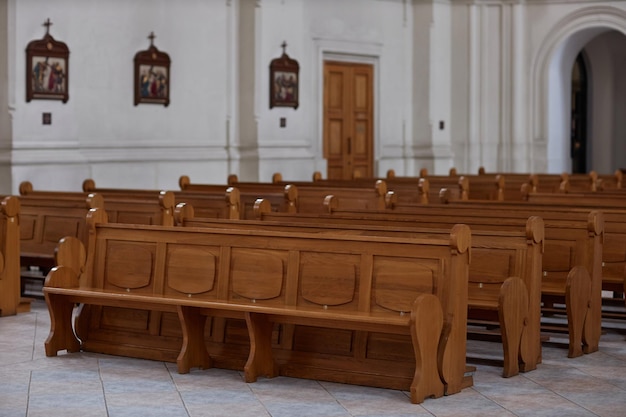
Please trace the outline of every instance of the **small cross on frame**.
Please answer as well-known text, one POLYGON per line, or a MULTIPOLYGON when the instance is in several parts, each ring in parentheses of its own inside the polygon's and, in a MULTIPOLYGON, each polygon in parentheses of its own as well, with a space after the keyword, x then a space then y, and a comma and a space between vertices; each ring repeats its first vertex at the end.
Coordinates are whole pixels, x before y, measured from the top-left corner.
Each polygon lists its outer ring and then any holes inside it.
POLYGON ((152 31, 148 37, 149 40, 150 38, 150 46, 153 46, 153 42, 156 37, 152 31))
POLYGON ((50 21, 49 17, 43 24, 46 28, 46 35, 50 34, 49 33, 49 29, 52 24, 54 24, 50 21))
POLYGON ((281 45, 281 46, 283 50, 283 56, 286 52, 286 49, 287 45, 286 41, 282 41, 284 42, 281 45))

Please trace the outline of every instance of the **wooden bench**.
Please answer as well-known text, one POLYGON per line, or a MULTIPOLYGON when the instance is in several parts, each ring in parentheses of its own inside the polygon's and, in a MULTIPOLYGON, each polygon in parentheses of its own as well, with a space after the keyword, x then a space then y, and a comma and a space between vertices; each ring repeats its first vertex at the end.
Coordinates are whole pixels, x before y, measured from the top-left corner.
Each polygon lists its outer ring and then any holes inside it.
MULTIPOLYGON (((429 200, 433 202, 438 201, 441 188, 445 189, 449 199, 454 200, 465 200, 469 199, 474 200, 478 199, 483 200, 501 200, 510 199, 517 200, 521 199, 521 187, 522 183, 514 180, 509 184, 506 176, 501 174, 487 175, 458 174, 455 168, 451 168, 448 176, 431 176, 426 169, 420 170, 419 178, 428 179, 430 193, 429 200)), ((387 179, 390 189, 397 191, 401 190, 394 185, 399 181, 407 182, 416 181, 415 177, 398 177, 393 169, 387 172, 387 179)), ((528 177, 524 182, 532 180, 528 177)))
POLYGON ((620 170, 616 170, 612 175, 600 175, 595 171, 591 171, 586 174, 568 174, 564 175, 564 185, 569 191, 590 192, 594 192, 604 190, 617 190, 622 189, 622 180, 623 175, 620 170))
MULTIPOLYGON (((520 369, 527 371, 534 370, 541 357, 540 332, 541 258, 543 247, 543 221, 536 216, 518 228, 519 232, 478 231, 472 234, 472 259, 469 272, 468 306, 470 318, 479 316, 481 320, 487 319, 498 324, 502 330, 500 334, 503 345, 503 376, 508 377, 518 374, 520 369)), ((299 213, 293 214, 271 212, 266 202, 261 200, 257 204, 257 215, 264 221, 227 221, 195 217, 191 206, 183 204, 176 205, 175 214, 176 224, 180 226, 245 230, 276 230, 315 233, 407 237, 447 235, 454 224, 446 224, 439 230, 427 226, 417 227, 404 224, 397 229, 383 221, 375 224, 363 224, 346 218, 344 223, 327 224, 325 217, 299 213)))
POLYGON ((520 203, 518 209, 514 209, 515 204, 502 202, 478 202, 466 201, 448 205, 417 205, 400 209, 381 211, 353 210, 338 210, 330 198, 326 203, 330 214, 322 219, 329 224, 343 221, 342 217, 352 217, 359 218, 361 222, 379 222, 384 220, 386 224, 400 227, 404 224, 440 227, 455 222, 467 223, 473 231, 484 230, 519 230, 520 225, 532 216, 542 217, 545 225, 545 237, 543 262, 542 299, 545 303, 565 303, 567 292, 576 295, 569 302, 570 306, 581 305, 584 312, 582 317, 574 315, 572 309, 567 317, 569 326, 573 326, 576 331, 569 331, 569 356, 574 357, 597 351, 601 332, 602 243, 604 235, 604 217, 601 212, 590 210, 575 215, 559 214, 541 210, 525 210, 525 206, 520 203), (590 274, 590 291, 571 290, 570 285, 586 288, 588 284, 583 281, 568 284, 568 276, 573 267, 583 265, 590 274))
POLYGON ((19 257, 20 249, 20 243, 19 239, 20 229, 19 221, 20 211, 20 202, 18 197, 14 196, 7 196, 2 199, 0 206, 0 316, 7 316, 14 315, 20 312, 29 310, 29 303, 21 298, 20 289, 20 261, 19 257))
MULTIPOLYGON (((329 195, 335 196, 343 207, 348 209, 363 207, 373 209, 385 209, 387 205, 388 186, 384 180, 376 179, 342 180, 322 180, 316 177, 317 181, 303 181, 291 182, 283 181, 281 174, 275 173, 272 179, 272 183, 252 182, 239 182, 235 175, 228 176, 229 185, 254 189, 261 189, 278 186, 293 186, 298 188, 296 209, 290 212, 311 212, 316 213, 324 211, 324 199, 329 195)), ((248 218, 253 219, 253 216, 248 218)))
MULTIPOLYGON (((173 225, 173 210, 176 204, 174 192, 170 191, 158 190, 151 191, 129 190, 125 193, 117 194, 97 191, 88 187, 83 192, 38 190, 34 190, 31 182, 25 181, 20 184, 20 196, 40 199, 42 207, 48 203, 51 207, 57 202, 65 201, 81 209, 85 207, 91 208, 104 207, 111 221, 125 223, 173 225), (98 202, 96 207, 95 197, 98 202)), ((81 222, 84 222, 84 213, 81 213, 81 222)), ((58 243, 58 238, 53 243, 58 243)))
MULTIPOLYGON (((595 193, 576 193, 560 194, 536 193, 528 196, 528 201, 532 206, 545 207, 553 207, 561 212, 574 213, 584 207, 588 210, 602 210, 605 220, 605 231, 602 262, 602 289, 616 293, 626 294, 626 195, 621 196, 617 193, 599 191, 595 193)), ((604 310, 604 316, 614 316, 613 312, 604 310)), ((619 319, 624 315, 618 315, 619 319)))
POLYGON ((530 193, 524 195, 524 200, 533 204, 569 206, 574 207, 593 207, 616 208, 621 208, 625 207, 626 201, 626 192, 619 190, 613 192, 609 191, 603 192, 576 192, 554 193, 530 193))
MULTIPOLYGON (((179 372, 187 372, 190 367, 211 367, 215 352, 207 352, 203 335, 206 317, 233 317, 245 320, 249 342, 244 369, 246 382, 252 382, 262 375, 272 377, 283 371, 305 377, 409 389, 413 403, 422 402, 426 397, 457 393, 468 383, 465 372, 467 274, 471 241, 469 227, 457 225, 446 238, 419 239, 258 231, 247 231, 108 224, 100 210, 92 210, 88 216, 89 238, 84 272, 77 275, 76 268, 85 256, 85 247, 77 240, 62 241, 57 252, 58 265, 47 276, 44 291, 51 318, 51 332, 45 343, 47 356, 55 356, 59 350, 75 351, 88 347, 91 333, 99 323, 98 306, 177 314, 183 337, 176 357, 179 372), (298 343, 281 359, 272 345, 274 322, 350 331, 360 342, 354 345, 354 357, 324 355, 315 362, 310 345, 298 352, 298 343), (412 364, 394 364, 394 358, 367 357, 375 333, 408 336, 413 350, 412 364), (74 303, 83 303, 76 317, 76 333, 71 329, 74 303)), ((156 329, 134 328, 134 336, 114 338, 118 354, 133 356, 138 349, 137 342, 148 342, 156 329)), ((215 355, 232 353, 223 344, 215 355)))
MULTIPOLYGON (((86 243, 87 237, 85 217, 90 208, 104 208, 111 221, 126 223, 173 225, 173 210, 175 203, 173 193, 164 191, 152 193, 148 196, 135 197, 130 195, 120 196, 108 196, 106 202, 101 194, 95 193, 55 191, 34 191, 31 182, 22 182, 20 186, 21 197, 20 234, 21 249, 20 253, 22 293, 26 295, 27 283, 42 283, 48 271, 54 266, 54 251, 60 239, 69 236, 75 237, 86 243)), ((36 297, 41 295, 37 290, 28 294, 36 297)))
POLYGON ((623 182, 623 173, 620 169, 616 169, 613 174, 608 175, 598 174, 598 179, 600 188, 605 190, 612 189, 624 189, 623 182))
POLYGON ((54 251, 59 240, 66 236, 73 236, 86 242, 85 216, 90 208, 105 207, 101 196, 95 195, 86 196, 82 195, 74 197, 69 196, 63 197, 54 197, 42 195, 24 195, 20 197, 21 204, 20 227, 20 253, 22 267, 37 266, 46 272, 54 266, 54 251))
MULTIPOLYGON (((274 211, 296 212, 297 210, 299 191, 297 187, 292 185, 272 184, 268 183, 248 184, 238 183, 235 188, 237 189, 240 200, 240 208, 241 218, 246 219, 253 218, 254 203, 259 198, 269 199, 274 211)), ((179 178, 179 186, 182 191, 189 193, 208 195, 223 195, 232 185, 191 183, 189 176, 184 175, 179 178)), ((197 207, 199 205, 186 198, 182 198, 182 201, 187 201, 197 207)))
MULTIPOLYGON (((623 175, 622 170, 617 170, 612 174, 598 174, 595 170, 585 174, 572 174, 568 173, 554 174, 501 173, 498 173, 508 178, 514 178, 519 177, 524 178, 530 176, 534 179, 528 183, 530 189, 525 188, 525 192, 563 192, 567 190, 572 191, 589 191, 593 192, 605 189, 622 189, 623 175)), ((479 175, 488 175, 482 167, 479 171, 479 175)))
MULTIPOLYGON (((228 187, 223 190, 221 189, 216 193, 199 193, 183 191, 167 191, 174 194, 175 203, 186 202, 193 204, 197 211, 207 217, 216 218, 237 219, 241 218, 241 199, 239 190, 233 187, 228 187)), ((87 179, 83 181, 82 188, 84 192, 97 193, 110 198, 128 197, 135 198, 153 198, 154 194, 158 194, 162 191, 156 190, 113 188, 105 188, 97 187, 93 179, 87 179)), ((143 224, 149 224, 144 222, 139 222, 143 224)))

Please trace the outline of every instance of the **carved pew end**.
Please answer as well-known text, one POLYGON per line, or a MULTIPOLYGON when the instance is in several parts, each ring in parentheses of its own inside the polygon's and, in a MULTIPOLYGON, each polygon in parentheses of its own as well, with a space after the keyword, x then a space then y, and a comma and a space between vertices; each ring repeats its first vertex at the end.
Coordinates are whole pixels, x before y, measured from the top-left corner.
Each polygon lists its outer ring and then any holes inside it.
MULTIPOLYGON (((591 297, 591 278, 586 268, 582 266, 575 266, 568 274, 566 286, 566 306, 568 318, 569 348, 568 357, 573 358, 578 357, 583 355, 583 345, 587 345, 584 328, 586 319, 590 311, 591 297)), ((588 349, 585 349, 587 354, 592 352, 588 349)), ((596 345, 595 350, 598 350, 596 345)))

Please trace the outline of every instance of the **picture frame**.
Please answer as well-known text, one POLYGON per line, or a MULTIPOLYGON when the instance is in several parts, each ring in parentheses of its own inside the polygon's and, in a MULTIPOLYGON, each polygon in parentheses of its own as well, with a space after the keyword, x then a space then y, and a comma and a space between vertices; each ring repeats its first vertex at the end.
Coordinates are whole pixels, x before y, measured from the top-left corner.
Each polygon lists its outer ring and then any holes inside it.
POLYGON ((170 73, 171 61, 168 54, 158 50, 154 44, 155 35, 152 33, 148 37, 150 40, 150 46, 147 50, 136 52, 134 59, 134 105, 143 104, 159 104, 167 107, 170 103, 170 73))
POLYGON ((49 29, 52 24, 49 19, 42 25, 46 26, 46 34, 42 39, 29 42, 26 49, 26 103, 34 99, 40 99, 59 100, 65 103, 69 100, 69 49, 65 43, 56 40, 49 34, 49 29))
POLYGON ((299 65, 297 61, 289 57, 286 53, 286 41, 281 46, 283 50, 282 56, 271 61, 270 66, 270 109, 274 107, 290 107, 297 109, 299 105, 299 65))

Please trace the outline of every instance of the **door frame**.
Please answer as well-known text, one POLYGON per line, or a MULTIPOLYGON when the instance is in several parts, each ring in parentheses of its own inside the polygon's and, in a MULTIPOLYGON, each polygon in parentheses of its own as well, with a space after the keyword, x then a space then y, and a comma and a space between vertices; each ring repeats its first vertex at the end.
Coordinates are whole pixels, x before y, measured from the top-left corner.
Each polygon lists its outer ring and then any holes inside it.
POLYGON ((317 103, 315 110, 317 113, 315 130, 314 150, 316 157, 315 170, 326 174, 327 166, 323 151, 324 132, 323 128, 324 118, 324 61, 330 61, 373 65, 373 108, 372 157, 373 171, 375 176, 379 175, 378 171, 380 150, 382 146, 380 142, 380 121, 379 116, 380 98, 380 62, 381 48, 380 44, 341 42, 326 40, 317 40, 316 45, 316 64, 315 72, 317 103))

